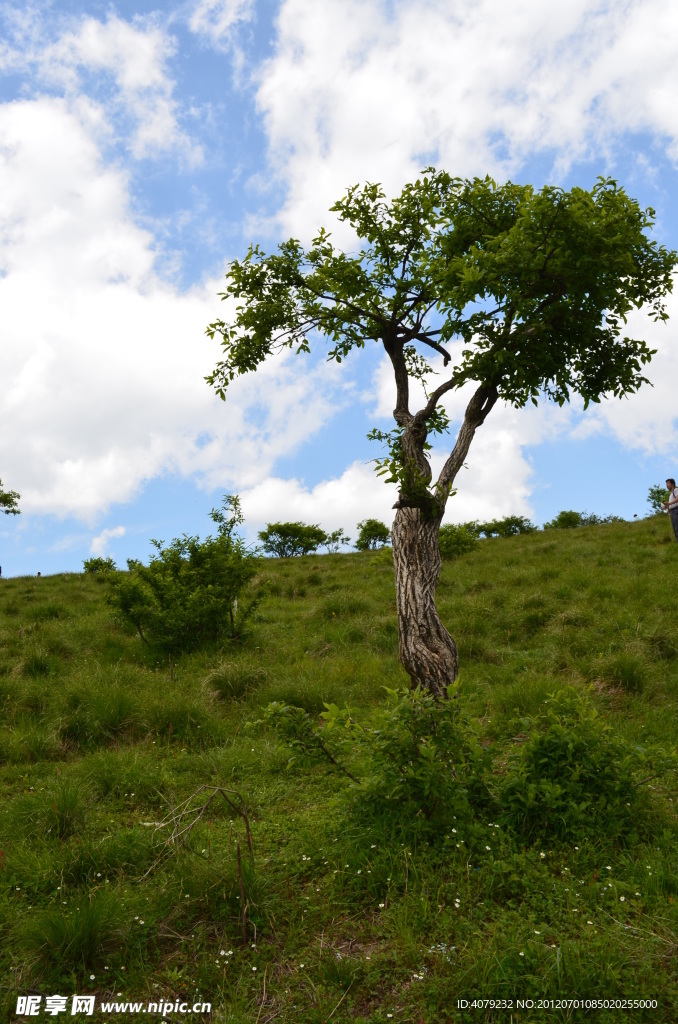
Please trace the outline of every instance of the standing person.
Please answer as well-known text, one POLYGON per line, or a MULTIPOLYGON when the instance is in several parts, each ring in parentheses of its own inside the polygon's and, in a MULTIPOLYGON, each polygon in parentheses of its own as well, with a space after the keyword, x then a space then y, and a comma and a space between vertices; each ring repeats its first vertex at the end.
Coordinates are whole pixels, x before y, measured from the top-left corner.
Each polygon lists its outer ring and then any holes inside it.
POLYGON ((678 541, 678 488, 675 479, 671 478, 667 478, 666 485, 669 492, 669 496, 668 501, 663 503, 663 507, 667 508, 669 513, 674 533, 675 540, 678 541))

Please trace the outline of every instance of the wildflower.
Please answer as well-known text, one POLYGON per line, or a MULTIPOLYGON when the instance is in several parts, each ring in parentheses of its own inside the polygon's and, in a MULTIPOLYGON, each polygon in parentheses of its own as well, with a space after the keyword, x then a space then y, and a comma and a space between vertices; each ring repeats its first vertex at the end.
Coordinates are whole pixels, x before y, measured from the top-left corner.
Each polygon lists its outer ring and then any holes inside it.
POLYGON ((253 966, 252 969, 253 972, 256 972, 257 971, 257 967, 255 966, 253 966))
POLYGON ((625 897, 624 896, 620 896, 620 901, 623 902, 625 901, 625 897))
POLYGON ((593 925, 593 922, 591 920, 587 920, 587 924, 589 925, 593 925))
POLYGON ((544 852, 540 852, 539 856, 540 856, 541 859, 545 859, 546 855, 544 852))
POLYGON ((382 909, 385 907, 385 903, 379 903, 379 908, 382 909))
POLYGON ((485 849, 488 851, 492 850, 490 849, 492 848, 488 845, 486 845, 485 849))
POLYGON ((92 974, 88 977, 90 977, 90 980, 95 980, 95 976, 96 975, 92 974))
POLYGON ((221 957, 222 956, 225 956, 226 954, 225 950, 222 949, 220 952, 221 957))
POLYGON ((520 951, 519 954, 521 957, 525 955, 524 952, 520 951))
POLYGON ((376 848, 376 844, 372 844, 371 847, 371 849, 375 849, 376 848))
POLYGON ((606 870, 610 871, 612 870, 611 866, 606 866, 606 870))
POLYGON ((538 935, 540 934, 540 931, 537 930, 536 929, 534 933, 538 935))

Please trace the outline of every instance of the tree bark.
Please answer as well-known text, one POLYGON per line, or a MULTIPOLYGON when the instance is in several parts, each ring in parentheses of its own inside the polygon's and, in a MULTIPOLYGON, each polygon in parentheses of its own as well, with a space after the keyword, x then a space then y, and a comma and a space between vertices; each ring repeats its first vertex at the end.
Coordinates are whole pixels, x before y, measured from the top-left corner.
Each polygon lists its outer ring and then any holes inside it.
POLYGON ((399 631, 399 650, 400 660, 410 677, 413 687, 419 685, 426 688, 439 699, 447 698, 447 687, 456 680, 458 669, 458 656, 456 643, 439 618, 435 603, 435 593, 441 567, 438 535, 442 514, 425 518, 419 508, 399 508, 396 512, 392 535, 399 631))
POLYGON ((424 449, 426 438, 426 416, 432 412, 439 397, 447 389, 444 384, 431 396, 427 408, 407 423, 403 434, 404 476, 392 531, 392 536, 399 632, 399 656, 414 686, 426 687, 438 700, 448 697, 447 688, 456 680, 458 673, 458 653, 456 643, 439 618, 435 603, 435 594, 441 568, 439 529, 453 482, 466 457, 475 433, 497 401, 497 389, 481 385, 470 400, 452 452, 447 460, 432 492, 428 489, 432 475, 424 449))

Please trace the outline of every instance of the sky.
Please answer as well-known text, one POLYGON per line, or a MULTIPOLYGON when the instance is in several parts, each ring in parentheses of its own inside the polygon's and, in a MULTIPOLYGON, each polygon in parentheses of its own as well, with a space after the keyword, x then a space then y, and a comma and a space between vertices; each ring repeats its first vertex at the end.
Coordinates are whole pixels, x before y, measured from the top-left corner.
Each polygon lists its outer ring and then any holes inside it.
MULTIPOLYGON (((3 576, 78 571, 92 555, 148 559, 151 540, 210 533, 209 511, 228 493, 239 493, 249 542, 268 521, 300 520, 356 536, 356 523, 370 516, 391 523, 394 492, 373 471, 379 449, 365 437, 372 427, 390 429, 394 386, 377 346, 338 365, 328 363, 321 344, 308 358, 288 354, 235 382, 224 404, 204 380, 219 359, 219 345, 205 336, 205 326, 225 312, 219 298, 229 260, 241 258, 254 240, 270 251, 291 235, 308 244, 321 225, 343 236, 328 208, 354 183, 378 180, 392 196, 431 163, 463 178, 491 174, 497 181, 591 187, 599 175, 613 176, 644 206, 656 210, 655 239, 678 249, 678 61, 678 6, 659 0, 358 0, 190 0, 174 3, 57 0, 0 7, 0 479, 20 495, 21 516, 0 516, 0 562, 3 576)), ((498 405, 477 434, 445 516, 449 522, 522 514, 541 524, 565 508, 631 518, 647 514, 648 487, 678 473, 678 290, 668 301, 669 323, 656 325, 640 311, 630 319, 629 332, 658 349, 640 392, 584 411, 580 403, 518 410, 498 405)), ((467 396, 461 392, 446 405, 458 425, 467 396)), ((439 440, 432 454, 434 470, 446 457, 439 440)))

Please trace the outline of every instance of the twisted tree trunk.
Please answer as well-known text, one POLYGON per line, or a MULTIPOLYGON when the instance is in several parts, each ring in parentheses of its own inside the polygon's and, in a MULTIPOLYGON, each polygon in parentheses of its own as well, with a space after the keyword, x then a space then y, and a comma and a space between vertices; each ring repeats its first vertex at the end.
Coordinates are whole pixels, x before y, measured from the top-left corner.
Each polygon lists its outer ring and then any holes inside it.
POLYGON ((456 643, 439 618, 435 603, 435 593, 441 567, 438 534, 442 516, 423 517, 420 508, 399 508, 396 513, 392 534, 399 631, 399 657, 414 686, 419 685, 426 688, 438 698, 447 698, 447 687, 456 679, 458 671, 458 656, 456 643))
POLYGON ((399 632, 399 657, 414 686, 426 687, 438 700, 448 697, 447 688, 456 680, 458 673, 458 653, 456 643, 439 618, 435 603, 435 594, 441 568, 439 529, 453 482, 465 459, 476 430, 483 422, 497 400, 497 390, 484 385, 478 388, 469 403, 452 452, 447 460, 433 489, 429 488, 431 473, 424 447, 426 440, 426 421, 439 398, 449 387, 443 384, 430 398, 426 408, 413 417, 403 416, 403 455, 405 471, 392 532, 392 536, 399 632))

